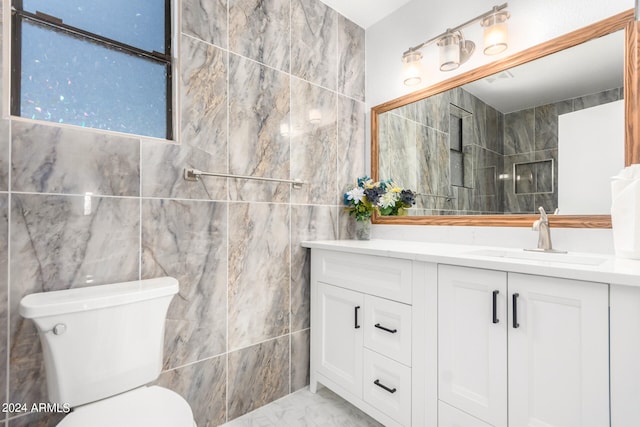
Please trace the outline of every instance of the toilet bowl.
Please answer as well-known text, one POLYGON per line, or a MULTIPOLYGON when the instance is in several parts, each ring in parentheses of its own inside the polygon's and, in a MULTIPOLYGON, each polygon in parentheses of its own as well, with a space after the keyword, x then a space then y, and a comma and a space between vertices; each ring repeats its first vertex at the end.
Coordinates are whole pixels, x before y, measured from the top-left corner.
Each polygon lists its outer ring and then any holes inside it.
POLYGON ((106 427, 121 426, 186 427, 196 427, 191 409, 186 401, 181 396, 170 390, 156 386, 144 387, 140 388, 109 398, 82 406, 76 408, 59 423, 57 427, 106 427))
POLYGON ((147 386, 158 377, 162 368, 165 318, 170 301, 179 290, 177 280, 170 277, 160 278, 32 294, 23 298, 20 303, 20 315, 35 322, 43 348, 49 400, 73 409, 57 426, 64 427, 149 426, 160 427, 195 427, 192 411, 187 401, 171 390, 158 386, 147 386))

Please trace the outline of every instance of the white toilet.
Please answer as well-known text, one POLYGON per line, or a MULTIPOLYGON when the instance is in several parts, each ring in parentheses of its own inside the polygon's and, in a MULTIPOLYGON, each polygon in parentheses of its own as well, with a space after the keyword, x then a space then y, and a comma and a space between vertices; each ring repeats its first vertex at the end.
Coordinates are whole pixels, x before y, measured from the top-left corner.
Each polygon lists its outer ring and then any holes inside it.
POLYGON ((160 386, 144 386, 158 377, 162 367, 165 318, 170 301, 179 290, 177 280, 171 277, 160 278, 32 294, 23 298, 20 303, 20 315, 33 320, 38 329, 43 349, 50 402, 69 406, 74 409, 59 423, 59 427, 145 426, 164 427, 196 427, 189 403, 176 393, 160 386))

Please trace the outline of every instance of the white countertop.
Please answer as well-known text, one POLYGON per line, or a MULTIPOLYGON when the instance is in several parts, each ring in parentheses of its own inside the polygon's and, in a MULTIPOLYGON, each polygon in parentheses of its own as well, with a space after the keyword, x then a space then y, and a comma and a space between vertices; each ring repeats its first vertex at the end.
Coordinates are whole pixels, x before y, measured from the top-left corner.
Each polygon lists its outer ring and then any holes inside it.
POLYGON ((444 264, 449 264, 488 269, 565 278, 588 281, 633 286, 640 286, 640 260, 623 259, 611 255, 573 252, 566 254, 550 254, 498 247, 389 240, 374 240, 367 241, 349 240, 306 241, 302 243, 302 247, 389 257, 444 264))

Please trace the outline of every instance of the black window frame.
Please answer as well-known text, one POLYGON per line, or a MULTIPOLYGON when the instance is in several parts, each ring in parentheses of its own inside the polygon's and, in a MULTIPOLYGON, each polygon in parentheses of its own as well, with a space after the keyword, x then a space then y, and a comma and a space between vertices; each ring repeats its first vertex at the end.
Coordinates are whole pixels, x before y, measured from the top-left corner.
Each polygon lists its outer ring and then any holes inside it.
MULTIPOLYGON (((61 31, 68 35, 100 45, 110 49, 165 65, 166 73, 166 139, 174 140, 173 103, 173 72, 172 49, 172 25, 171 6, 172 0, 165 0, 165 53, 149 51, 69 25, 65 24, 62 19, 40 12, 33 13, 25 11, 23 7, 23 0, 12 0, 11 37, 11 85, 10 114, 21 118, 22 70, 22 24, 23 20, 29 20, 50 28, 54 31, 61 31)), ((97 129, 88 126, 86 129, 97 129)), ((154 137, 150 135, 139 135, 141 136, 154 137)))

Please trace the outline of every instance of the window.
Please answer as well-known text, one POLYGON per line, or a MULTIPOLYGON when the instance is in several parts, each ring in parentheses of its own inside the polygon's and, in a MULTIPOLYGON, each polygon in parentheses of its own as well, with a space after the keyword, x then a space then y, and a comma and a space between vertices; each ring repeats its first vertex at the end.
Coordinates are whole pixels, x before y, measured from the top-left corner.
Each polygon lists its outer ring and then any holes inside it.
POLYGON ((172 139, 171 14, 169 0, 13 0, 11 113, 16 116, 155 137, 172 139))

